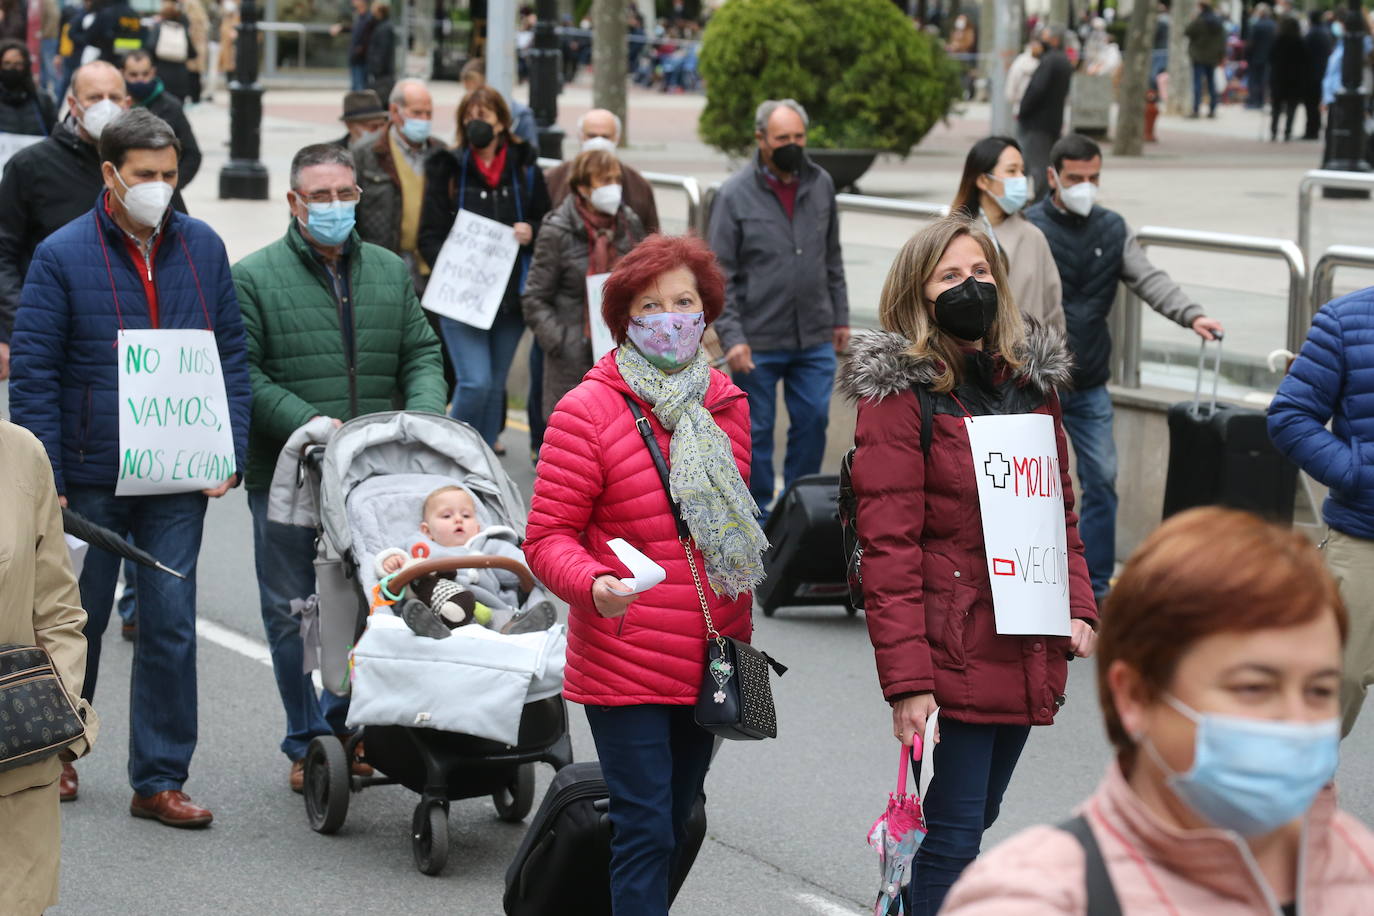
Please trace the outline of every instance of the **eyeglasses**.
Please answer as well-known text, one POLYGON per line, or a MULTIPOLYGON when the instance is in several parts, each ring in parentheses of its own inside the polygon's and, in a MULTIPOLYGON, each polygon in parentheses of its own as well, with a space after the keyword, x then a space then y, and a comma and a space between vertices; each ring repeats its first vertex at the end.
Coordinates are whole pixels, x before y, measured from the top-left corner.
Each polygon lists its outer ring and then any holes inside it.
POLYGON ((336 191, 323 190, 307 194, 296 191, 297 196, 308 203, 327 204, 335 201, 344 202, 356 202, 360 199, 362 191, 358 186, 353 188, 336 191))

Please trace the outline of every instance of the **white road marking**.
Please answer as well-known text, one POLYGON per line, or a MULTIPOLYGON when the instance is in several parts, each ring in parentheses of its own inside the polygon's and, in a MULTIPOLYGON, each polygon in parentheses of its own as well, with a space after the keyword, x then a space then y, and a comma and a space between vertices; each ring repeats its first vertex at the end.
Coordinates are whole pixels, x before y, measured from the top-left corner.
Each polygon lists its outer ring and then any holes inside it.
POLYGON ((266 644, 250 638, 205 618, 198 618, 196 624, 196 631, 199 636, 215 644, 269 667, 272 663, 270 652, 266 644))
POLYGON ((859 912, 829 901, 817 895, 808 893, 794 895, 796 900, 807 907, 812 911, 827 916, 855 916, 856 912, 859 912))

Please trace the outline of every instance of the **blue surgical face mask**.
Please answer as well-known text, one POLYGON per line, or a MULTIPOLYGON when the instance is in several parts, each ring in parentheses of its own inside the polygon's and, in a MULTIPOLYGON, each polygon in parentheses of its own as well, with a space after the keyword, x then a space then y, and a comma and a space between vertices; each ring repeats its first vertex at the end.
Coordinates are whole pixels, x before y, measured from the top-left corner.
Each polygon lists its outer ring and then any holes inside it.
POLYGON ((406 139, 413 143, 422 144, 430 138, 432 125, 430 120, 415 118, 405 118, 400 131, 406 139))
POLYGON ((1144 748, 1168 775, 1166 781, 1176 796, 1203 818, 1217 826, 1250 837, 1265 835, 1305 814, 1319 792, 1333 778, 1338 764, 1340 733, 1338 718, 1311 723, 1260 719, 1197 712, 1170 695, 1165 701, 1196 724, 1193 766, 1186 773, 1175 773, 1166 765, 1152 743, 1145 739, 1144 748))
POLYGON ((988 178, 1001 181, 1003 185, 1004 195, 992 195, 1004 214, 1011 215, 1021 210, 1028 200, 1029 184, 1027 176, 1001 177, 987 175, 988 178))
POLYGON ((323 246, 332 247, 340 245, 349 238, 355 224, 355 215, 356 201, 334 201, 327 203, 308 203, 308 217, 306 228, 312 238, 323 246))

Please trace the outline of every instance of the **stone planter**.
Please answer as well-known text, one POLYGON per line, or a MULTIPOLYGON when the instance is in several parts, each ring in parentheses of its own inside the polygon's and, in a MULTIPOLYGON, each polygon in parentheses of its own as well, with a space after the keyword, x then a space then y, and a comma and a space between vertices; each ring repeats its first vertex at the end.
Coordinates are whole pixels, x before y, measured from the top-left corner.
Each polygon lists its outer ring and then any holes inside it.
POLYGON ((873 150, 820 149, 808 147, 806 151, 809 158, 817 165, 829 173, 837 191, 854 191, 856 183, 872 165, 879 153, 873 150))

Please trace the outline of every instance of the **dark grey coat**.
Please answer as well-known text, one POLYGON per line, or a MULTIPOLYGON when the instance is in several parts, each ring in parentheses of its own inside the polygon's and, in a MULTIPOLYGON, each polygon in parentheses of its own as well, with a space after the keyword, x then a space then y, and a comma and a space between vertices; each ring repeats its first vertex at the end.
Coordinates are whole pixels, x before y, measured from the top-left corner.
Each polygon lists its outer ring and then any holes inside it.
MULTIPOLYGON (((588 271, 589 239, 584 221, 576 210, 572 193, 545 218, 538 237, 522 300, 524 318, 544 352, 543 406, 546 417, 551 414, 561 398, 579 384, 594 362, 587 327, 585 279, 588 271)), ((614 247, 622 257, 646 236, 641 223, 634 211, 622 205, 617 218, 614 247)))

